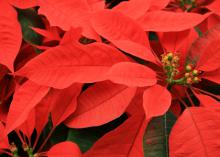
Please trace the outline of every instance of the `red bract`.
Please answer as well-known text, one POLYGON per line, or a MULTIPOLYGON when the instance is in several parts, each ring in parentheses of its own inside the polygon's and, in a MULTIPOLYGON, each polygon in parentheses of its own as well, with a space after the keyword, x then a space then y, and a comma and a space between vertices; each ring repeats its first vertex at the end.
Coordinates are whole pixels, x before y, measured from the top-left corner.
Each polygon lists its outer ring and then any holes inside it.
POLYGON ((0 13, 1 17, 0 24, 1 28, 0 33, 0 47, 1 51, 0 56, 0 63, 5 65, 6 66, 13 72, 14 70, 14 61, 19 51, 22 39, 21 30, 20 25, 17 19, 17 15, 16 11, 13 7, 9 5, 7 1, 3 0, 1 0, 0 3, 0 13))
POLYGON ((163 32, 176 31, 180 31, 188 29, 193 27, 197 25, 206 19, 208 15, 201 15, 194 13, 177 13, 166 11, 154 11, 147 13, 142 17, 139 19, 138 20, 138 21, 145 31, 154 31, 163 32), (154 20, 157 19, 156 21, 154 20))
POLYGON ((40 84, 57 88, 65 88, 69 86, 74 83, 88 83, 100 81, 107 79, 106 74, 109 68, 115 63, 119 61, 122 61, 126 59, 123 55, 119 55, 120 53, 115 49, 109 46, 100 43, 96 43, 85 46, 80 45, 72 43, 57 46, 46 51, 26 64, 24 67, 17 72, 18 75, 25 76, 31 80, 35 82, 40 84), (40 69, 36 69, 36 65, 38 68, 40 69))
POLYGON ((48 157, 81 157, 81 153, 79 149, 76 144, 75 144, 71 142, 62 142, 64 143, 60 143, 52 147, 46 154, 48 157))
POLYGON ((75 128, 81 128, 85 127, 98 126, 105 123, 109 122, 118 117, 124 113, 127 107, 134 96, 136 92, 136 88, 134 87, 129 87, 121 85, 111 83, 107 81, 103 82, 97 83, 96 84, 90 87, 78 97, 78 103, 79 105, 75 113, 66 120, 65 124, 70 127, 75 128), (109 111, 107 115, 105 111, 109 111), (125 100, 124 97, 129 97, 125 100), (89 118, 92 117, 94 118, 89 118))
POLYGON ((218 94, 220 79, 220 24, 219 1, 215 0, 131 0, 127 1, 103 0, 68 0, 64 1, 52 0, 0 0, 0 119, 0 155, 15 157, 41 157, 45 156, 52 157, 153 157, 157 156, 184 157, 212 157, 220 155, 219 146, 220 131, 219 126, 219 112, 220 98, 218 94))
POLYGON ((36 106, 47 93, 49 89, 48 87, 40 86, 30 81, 28 81, 24 84, 15 92, 13 100, 11 105, 9 111, 7 118, 6 127, 6 131, 7 135, 9 133, 23 123, 27 118, 32 109, 36 106))
POLYGON ((219 134, 219 108, 205 108, 199 107, 197 108, 190 108, 185 110, 174 126, 170 136, 170 155, 171 157, 182 156, 190 156, 194 157, 199 156, 203 157, 210 156, 217 156, 220 154, 219 145, 219 138, 218 140, 219 134))
POLYGON ((111 42, 117 47, 122 50, 137 57, 139 57, 146 60, 154 61, 154 57, 150 51, 149 44, 149 42, 146 34, 139 24, 135 21, 119 12, 116 12, 108 10, 104 10, 98 12, 94 14, 91 20, 92 25, 96 32, 111 42))

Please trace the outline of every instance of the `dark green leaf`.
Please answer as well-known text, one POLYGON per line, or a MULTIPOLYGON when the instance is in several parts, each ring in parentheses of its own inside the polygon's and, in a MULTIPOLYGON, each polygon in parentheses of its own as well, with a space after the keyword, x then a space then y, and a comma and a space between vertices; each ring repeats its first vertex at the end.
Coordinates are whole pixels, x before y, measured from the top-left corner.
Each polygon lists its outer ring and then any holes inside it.
POLYGON ((144 138, 143 142, 144 150, 145 157, 169 157, 168 153, 169 155, 168 149, 169 151, 168 144, 168 137, 172 127, 174 124, 176 120, 175 116, 170 112, 169 112, 164 115, 160 117, 153 118, 149 124, 145 132, 144 138))
POLYGON ((42 36, 33 31, 30 27, 33 27, 44 28, 44 25, 40 17, 34 9, 24 9, 26 10, 17 9, 18 13, 18 18, 22 28, 23 38, 26 42, 38 45, 40 45, 42 41, 42 36))

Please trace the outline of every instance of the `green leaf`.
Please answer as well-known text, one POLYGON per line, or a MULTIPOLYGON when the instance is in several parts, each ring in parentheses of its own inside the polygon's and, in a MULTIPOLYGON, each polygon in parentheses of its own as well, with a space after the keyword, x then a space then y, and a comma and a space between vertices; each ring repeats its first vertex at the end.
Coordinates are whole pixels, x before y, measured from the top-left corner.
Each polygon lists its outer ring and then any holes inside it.
POLYGON ((43 22, 40 17, 34 9, 28 9, 20 10, 22 9, 17 9, 19 22, 20 22, 22 29, 23 38, 26 42, 38 45, 40 45, 42 41, 42 36, 33 31, 30 27, 33 27, 44 28, 44 26, 43 22))
POLYGON ((165 115, 158 117, 152 119, 147 128, 145 132, 143 143, 145 157, 169 157, 169 154, 168 149, 169 151, 168 144, 168 137, 172 127, 174 124, 176 120, 176 118, 171 112, 167 112, 165 115))

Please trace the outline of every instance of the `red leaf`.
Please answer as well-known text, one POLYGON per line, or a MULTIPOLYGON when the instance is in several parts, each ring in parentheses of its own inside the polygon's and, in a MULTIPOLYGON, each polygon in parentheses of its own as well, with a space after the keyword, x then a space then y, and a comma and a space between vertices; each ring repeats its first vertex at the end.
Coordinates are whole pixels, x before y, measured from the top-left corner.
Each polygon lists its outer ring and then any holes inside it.
POLYGON ((206 157, 210 156, 211 157, 218 156, 220 153, 219 145, 220 129, 219 125, 220 123, 220 110, 215 108, 193 107, 191 108, 185 109, 184 113, 181 116, 177 121, 172 129, 169 140, 170 152, 170 157, 206 157))
POLYGON ((70 30, 65 33, 61 41, 60 40, 60 44, 64 45, 65 44, 71 42, 76 42, 77 40, 77 43, 82 35, 81 36, 82 30, 81 28, 75 28, 71 27, 70 30))
POLYGON ((6 128, 6 132, 9 133, 13 130, 19 126, 27 120, 28 116, 33 108, 39 103, 44 96, 48 93, 49 89, 48 87, 41 86, 34 83, 30 81, 27 81, 16 91, 13 97, 12 103, 11 103, 7 119, 6 128))
POLYGON ((87 0, 88 3, 92 9, 93 10, 95 11, 102 10, 105 8, 105 1, 103 0, 87 0))
POLYGON ((6 0, 0 0, 0 51, 1 49, 0 58, 0 63, 6 65, 13 73, 14 69, 13 64, 16 57, 19 51, 20 45, 21 45, 22 37, 20 25, 17 19, 17 13, 15 9, 11 6, 8 4, 6 0))
POLYGON ((172 98, 170 93, 166 88, 159 85, 155 85, 145 90, 143 97, 143 103, 146 116, 147 119, 151 119, 150 118, 162 115, 167 112, 167 111, 169 108, 170 107, 172 98))
MULTIPOLYGON (((29 140, 31 140, 31 136, 34 130, 35 126, 35 122, 39 120, 37 118, 36 120, 35 111, 33 108, 32 110, 29 114, 28 117, 24 123, 18 128, 23 134, 27 136, 29 140)), ((43 116, 45 115, 40 115, 43 116)))
POLYGON ((82 156, 80 150, 77 145, 71 142, 67 141, 65 142, 59 143, 55 145, 47 152, 47 156, 50 157, 80 157, 82 156))
POLYGON ((220 84, 220 68, 219 68, 216 70, 203 73, 201 77, 203 78, 217 83, 220 84))
POLYGON ((135 63, 129 62, 122 62, 111 66, 113 67, 109 70, 108 77, 109 79, 115 83, 123 84, 125 85, 137 87, 136 86, 142 87, 145 86, 150 86, 156 84, 157 81, 156 74, 153 70, 143 65, 135 63))
POLYGON ((0 152, 2 148, 3 149, 8 149, 9 148, 9 144, 8 139, 6 135, 4 133, 5 128, 1 121, 0 122, 0 152))
POLYGON ((220 38, 220 25, 218 25, 212 29, 202 37, 197 40, 193 45, 189 53, 190 57, 197 62, 196 64, 198 69, 204 71, 212 71, 217 69, 220 68, 220 61, 219 63, 220 57, 220 44, 219 46, 220 38))
POLYGON ((211 4, 206 7, 218 15, 220 15, 220 1, 216 0, 214 0, 211 4))
POLYGON ((127 120, 117 128, 114 130, 108 133, 98 140, 89 151, 84 154, 84 157, 144 157, 142 143, 143 145, 143 135, 148 122, 146 121, 144 116, 142 115, 143 116, 138 115, 140 116, 135 116, 130 118, 127 120))
POLYGON ((76 110, 77 104, 77 98, 81 91, 81 84, 75 84, 65 89, 59 90, 54 89, 52 92, 54 93, 52 95, 53 99, 53 103, 52 101, 53 108, 51 112, 52 121, 54 126, 56 126, 60 124, 62 122, 76 110))
POLYGON ((90 44, 86 46, 82 45, 73 44, 72 42, 67 44, 63 45, 52 48, 46 51, 30 61, 21 69, 16 73, 18 74, 27 77, 31 80, 37 83, 48 86, 61 89, 69 86, 74 83, 88 83, 105 80, 106 78, 106 74, 111 66, 115 63, 122 61, 126 59, 120 52, 112 47, 99 43, 90 44))
POLYGON ((124 113, 124 112, 132 99, 136 92, 136 88, 130 88, 122 85, 114 84, 110 82, 106 81, 107 82, 103 82, 97 83, 89 88, 79 96, 78 102, 78 106, 76 112, 66 120, 65 124, 68 126, 72 128, 81 128, 85 127, 98 126, 109 122, 117 118, 124 113))
POLYGON ((148 0, 131 0, 129 1, 124 1, 119 4, 120 5, 115 6, 112 10, 120 12, 127 16, 132 17, 130 18, 136 19, 145 14, 147 10, 148 10, 150 5, 150 1, 148 0))
POLYGON ((150 6, 149 10, 156 11, 154 10, 159 10, 163 9, 169 4, 170 0, 155 0, 157 1, 153 0, 150 0, 150 6))
POLYGON ((91 11, 92 11, 86 0, 67 0, 63 1, 57 0, 38 0, 40 8, 39 11, 40 14, 44 14, 48 19, 49 20, 51 25, 54 26, 58 26, 62 28, 64 30, 69 30, 71 26, 78 27, 83 27, 83 32, 85 36, 96 39, 97 35, 91 27, 89 23, 89 19, 91 15, 91 11))
POLYGON ((189 36, 190 30, 184 30, 186 31, 174 32, 166 32, 162 34, 161 33, 160 40, 164 48, 168 51, 174 52, 178 52, 180 49, 182 45, 183 47, 184 41, 186 41, 187 40, 189 36))
POLYGON ((149 42, 147 36, 147 35, 144 31, 135 21, 119 12, 116 12, 108 10, 103 10, 94 14, 91 20, 93 26, 96 31, 102 36, 111 42, 119 48, 124 51, 133 55, 141 58, 146 60, 155 61, 155 59, 149 47, 149 42))
POLYGON ((154 11, 146 13, 143 17, 141 17, 138 21, 145 31, 153 31, 166 32, 177 31, 181 31, 192 28, 200 23, 207 18, 207 15, 202 15, 194 13, 184 13, 180 12, 176 13, 177 12, 161 11, 154 11))
POLYGON ((213 98, 209 96, 201 94, 196 94, 198 93, 194 92, 195 96, 199 99, 200 103, 201 106, 208 107, 220 107, 220 102, 219 102, 213 98))
POLYGON ((36 122, 35 127, 38 134, 38 136, 39 136, 42 130, 43 130, 47 123, 49 119, 49 115, 52 109, 53 105, 52 102, 53 104, 53 97, 52 93, 54 93, 50 91, 52 91, 51 89, 48 93, 42 100, 35 108, 36 118, 37 119, 36 122))
POLYGON ((35 31, 37 33, 47 38, 47 40, 55 40, 60 41, 60 37, 58 33, 55 29, 51 28, 50 30, 43 30, 45 29, 31 27, 31 29, 35 31))
POLYGON ((7 0, 10 4, 16 7, 21 9, 25 9, 37 6, 38 5, 37 0, 7 0))
POLYGON ((138 88, 136 93, 129 105, 127 109, 126 110, 126 114, 129 116, 142 115, 144 114, 143 105, 143 96, 144 88, 138 88))

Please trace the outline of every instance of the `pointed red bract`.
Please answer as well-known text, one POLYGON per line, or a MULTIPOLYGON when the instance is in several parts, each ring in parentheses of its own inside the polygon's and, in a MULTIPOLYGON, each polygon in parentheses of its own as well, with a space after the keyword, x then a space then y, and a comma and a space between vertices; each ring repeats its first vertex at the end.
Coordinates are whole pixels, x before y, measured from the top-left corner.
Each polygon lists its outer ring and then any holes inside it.
POLYGON ((10 133, 13 130, 19 126, 27 120, 28 116, 33 108, 37 105, 48 92, 49 90, 49 88, 44 86, 41 86, 30 81, 26 81, 18 90, 17 89, 13 97, 13 99, 9 109, 6 125, 6 133, 10 133))
POLYGON ((214 0, 211 4, 207 6, 207 8, 214 12, 216 14, 220 16, 220 1, 216 0, 214 0))
POLYGON ((78 42, 80 38, 82 35, 82 29, 80 28, 75 28, 71 27, 70 30, 67 31, 64 35, 61 41, 60 42, 61 45, 71 42, 78 42))
POLYGON ((147 35, 137 22, 119 12, 107 10, 103 10, 98 12, 93 15, 91 20, 93 27, 96 31, 99 34, 111 42, 115 45, 120 49, 128 53, 140 58, 154 62, 156 60, 155 59, 149 47, 149 42, 147 36, 147 35))
POLYGON ((170 51, 174 53, 175 52, 177 52, 178 53, 180 49, 183 46, 184 40, 185 42, 188 38, 190 33, 190 30, 184 30, 186 31, 174 32, 166 32, 160 35, 160 42, 162 43, 163 47, 164 48, 168 51, 170 51))
POLYGON ((20 25, 17 18, 17 13, 15 9, 11 6, 8 4, 6 0, 0 0, 0 63, 5 65, 6 66, 13 72, 14 70, 14 61, 17 55, 18 54, 22 39, 22 35, 20 25))
POLYGON ((52 28, 49 30, 45 30, 40 28, 36 28, 32 27, 31 29, 35 31, 37 33, 45 37, 46 37, 47 40, 55 40, 60 41, 60 37, 58 33, 59 32, 57 32, 53 29, 52 28))
POLYGON ((78 146, 74 143, 67 141, 66 142, 62 142, 55 145, 46 153, 48 157, 79 157, 83 156, 81 154, 81 152, 78 146))
POLYGON ((141 26, 142 26, 145 31, 153 31, 166 32, 177 31, 181 31, 192 28, 200 23, 207 18, 208 15, 202 15, 194 13, 178 13, 166 11, 154 11, 146 13, 143 17, 141 17, 138 21, 141 26))
POLYGON ((149 0, 150 2, 150 6, 149 10, 153 10, 152 11, 164 9, 168 4, 170 1, 171 0, 155 0, 157 1, 153 0, 149 0))
POLYGON ((53 98, 52 102, 53 108, 51 111, 51 115, 52 121, 54 126, 57 126, 62 122, 76 110, 77 104, 77 98, 81 91, 81 84, 74 84, 69 87, 65 89, 59 90, 55 90, 55 88, 52 92, 53 94, 51 95, 53 98))
POLYGON ((42 100, 35 108, 36 119, 37 119, 35 124, 35 128, 38 134, 38 136, 40 135, 42 130, 43 130, 47 123, 49 119, 50 113, 53 107, 53 92, 50 91, 52 91, 51 89, 48 93, 42 100))
POLYGON ((193 107, 191 108, 185 109, 184 113, 179 118, 172 129, 171 132, 169 140, 169 147, 170 147, 169 151, 170 157, 206 157, 210 156, 211 157, 218 156, 220 153, 219 145, 220 129, 220 110, 216 108, 193 107))
POLYGON ((219 102, 213 98, 209 96, 201 94, 198 94, 194 92, 195 95, 198 99, 200 103, 200 106, 209 107, 220 107, 220 102, 219 102))
POLYGON ((83 31, 84 35, 90 38, 94 39, 98 38, 98 37, 94 30, 93 30, 88 22, 92 11, 86 0, 67 0, 63 1, 57 0, 38 0, 39 6, 40 6, 39 13, 43 14, 47 17, 49 21, 52 26, 58 26, 62 28, 64 30, 69 30, 71 26, 76 27, 83 27, 83 31))
POLYGON ((170 93, 166 88, 159 85, 155 85, 145 90, 143 97, 143 103, 146 116, 147 119, 151 119, 150 118, 162 115, 167 112, 171 104, 171 102, 172 98, 170 93))
POLYGON ((37 0, 7 0, 10 4, 16 7, 21 9, 25 9, 37 6, 38 4, 37 0))
POLYGON ((219 46, 220 38, 220 25, 217 25, 200 38, 198 38, 192 46, 189 53, 190 59, 193 59, 191 60, 196 61, 196 65, 199 70, 206 71, 212 71, 217 69, 220 68, 220 61, 219 63, 220 57, 220 44, 219 46))
POLYGON ((84 157, 144 157, 143 148, 143 138, 144 132, 148 122, 145 118, 144 115, 139 115, 130 118, 124 122, 121 126, 103 136, 101 139, 99 139, 89 151, 85 153, 84 157))
POLYGON ((112 9, 112 10, 120 12, 127 16, 132 17, 130 18, 136 19, 145 14, 147 10, 148 10, 150 5, 150 1, 148 0, 131 0, 129 1, 124 1, 122 2, 118 5, 112 9))
POLYGON ((33 110, 29 113, 28 117, 24 123, 19 127, 18 126, 18 130, 20 130, 23 134, 27 136, 29 140, 31 140, 31 136, 35 128, 35 122, 39 120, 37 119, 36 118, 35 113, 35 109, 31 109, 33 110))
POLYGON ((107 81, 103 82, 97 83, 96 84, 90 87, 78 97, 78 106, 76 112, 71 116, 67 120, 65 123, 68 127, 75 128, 81 128, 85 127, 98 126, 109 122, 117 118, 123 114, 136 92, 136 88, 132 88, 125 86, 111 83, 107 81))
POLYGON ((146 86, 151 86, 157 83, 156 73, 153 70, 143 65, 135 63, 129 62, 122 62, 112 66, 108 73, 108 78, 115 83, 123 84, 128 86, 132 86, 136 87, 137 86, 141 87, 146 86))
POLYGON ((5 127, 4 126, 0 120, 0 151, 1 153, 1 149, 8 149, 9 148, 9 144, 8 139, 6 135, 7 134, 4 134, 5 127))
POLYGON ((126 59, 118 50, 106 45, 99 43, 90 44, 85 46, 71 43, 66 43, 68 44, 61 45, 50 49, 41 54, 33 59, 29 62, 21 69, 16 74, 27 77, 31 80, 42 85, 50 86, 56 88, 62 89, 67 87, 74 83, 90 83, 105 80, 106 78, 106 74, 111 66, 115 63, 126 60, 126 59))
POLYGON ((202 75, 202 78, 209 80, 213 82, 215 82, 219 84, 220 84, 220 68, 217 69, 217 70, 206 72, 202 75))

